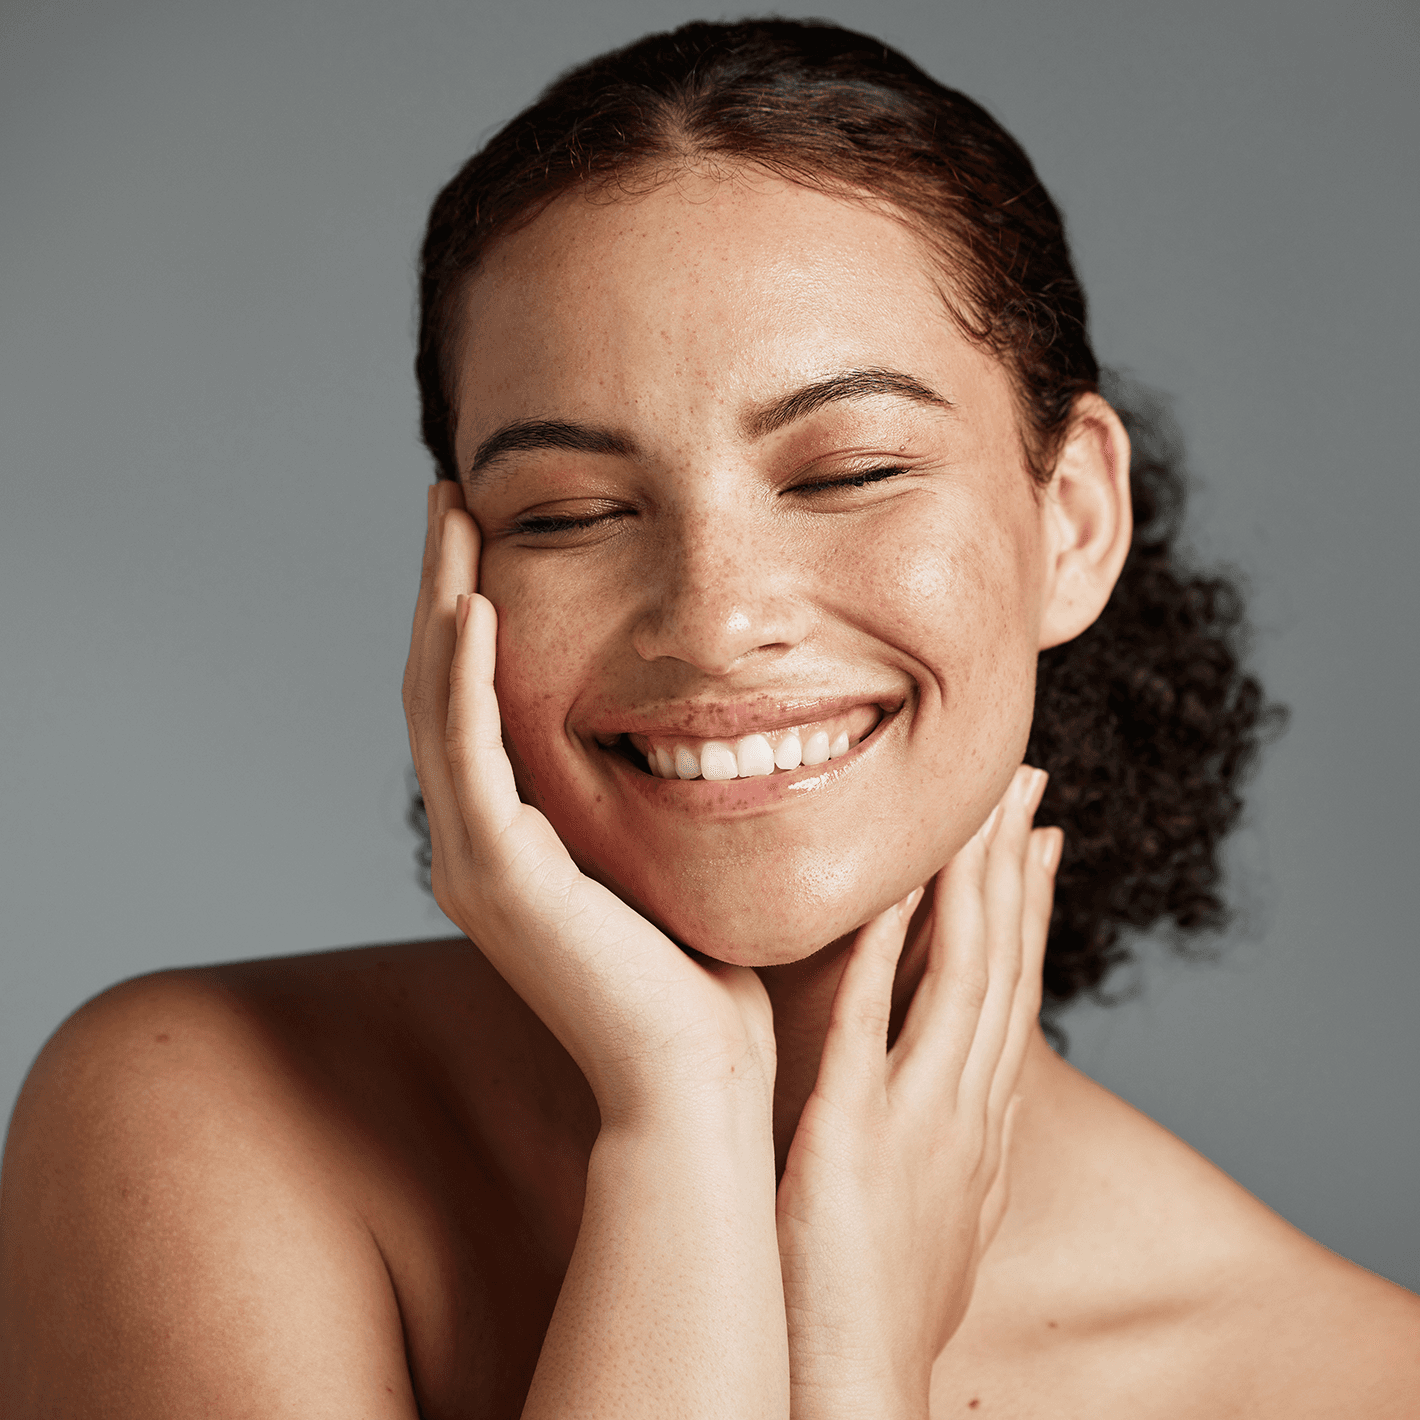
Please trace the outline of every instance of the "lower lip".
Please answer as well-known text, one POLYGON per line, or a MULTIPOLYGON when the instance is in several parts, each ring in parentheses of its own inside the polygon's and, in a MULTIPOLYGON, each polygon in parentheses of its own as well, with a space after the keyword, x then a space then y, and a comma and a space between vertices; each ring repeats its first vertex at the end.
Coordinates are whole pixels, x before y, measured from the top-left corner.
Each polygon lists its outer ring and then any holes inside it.
POLYGON ((724 781, 663 779, 638 769, 621 755, 605 750, 617 780, 655 805, 700 816, 723 817, 765 812, 827 789, 855 771, 883 739, 887 731, 900 718, 901 710, 885 714, 872 731, 842 756, 818 766, 802 766, 796 770, 724 781))

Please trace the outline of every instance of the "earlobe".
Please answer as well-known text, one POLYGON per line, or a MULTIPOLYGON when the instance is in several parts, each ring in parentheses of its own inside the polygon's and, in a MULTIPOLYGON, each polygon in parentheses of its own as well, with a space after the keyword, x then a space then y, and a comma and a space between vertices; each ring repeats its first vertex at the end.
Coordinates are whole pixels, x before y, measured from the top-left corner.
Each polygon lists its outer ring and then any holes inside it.
POLYGON ((1041 503, 1044 568, 1039 650, 1076 638, 1097 619, 1107 602, 1127 556, 1133 536, 1129 477, 1130 440, 1116 412, 1100 395, 1091 393, 1077 397, 1068 431, 1041 503))

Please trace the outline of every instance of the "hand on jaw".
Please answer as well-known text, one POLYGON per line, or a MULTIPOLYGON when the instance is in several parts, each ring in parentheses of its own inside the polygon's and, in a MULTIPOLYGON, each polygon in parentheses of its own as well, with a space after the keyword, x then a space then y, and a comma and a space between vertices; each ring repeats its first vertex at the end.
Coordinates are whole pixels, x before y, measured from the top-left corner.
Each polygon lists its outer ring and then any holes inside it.
POLYGON ((811 1090, 801 1112, 781 1107, 804 1090, 780 1090, 782 1132, 794 1125, 776 1201, 771 1115, 776 1066, 775 1012, 755 970, 694 959, 609 890, 581 874, 544 815, 520 800, 503 746, 493 682, 497 613, 474 589, 479 534, 454 485, 431 490, 429 536, 404 692, 412 745, 430 819, 436 899, 559 1038, 592 1084, 604 1123, 589 1175, 584 1221, 525 1414, 555 1413, 572 1394, 631 1415, 676 1406, 712 1413, 732 1392, 755 1413, 810 1417, 924 1415, 931 1364, 965 1313, 977 1267, 1003 1211, 1012 1100, 1037 1013, 1059 831, 1030 829, 1045 777, 1023 766, 990 819, 935 879, 910 952, 916 982, 900 1033, 889 1045, 894 979, 921 889, 864 926, 844 953, 811 1090))
POLYGON ((1040 1008, 1042 964, 1061 840, 1060 830, 1030 828, 1046 776, 1023 765, 988 821, 937 876, 909 952, 910 1000, 897 1039, 889 1042, 895 976, 921 890, 862 928, 846 956, 829 1015, 816 1082, 797 1120, 776 1200, 788 1324, 795 1419, 926 1414, 931 1367, 965 1314, 978 1266, 1005 1212, 1009 1145, 1017 1085, 1040 1008))

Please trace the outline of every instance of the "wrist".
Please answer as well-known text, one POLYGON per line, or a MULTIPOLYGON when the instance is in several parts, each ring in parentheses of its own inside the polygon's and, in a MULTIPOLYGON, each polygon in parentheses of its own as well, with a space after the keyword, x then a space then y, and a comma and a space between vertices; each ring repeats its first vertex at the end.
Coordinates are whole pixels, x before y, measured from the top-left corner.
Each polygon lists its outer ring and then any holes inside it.
POLYGON ((901 1344, 902 1336, 877 1328, 859 1311, 848 1326, 816 1323, 810 1306, 802 1304, 802 1292, 786 1279, 793 1395, 792 1420, 929 1420, 932 1369, 936 1358, 914 1350, 910 1356, 901 1344))
POLYGON ((917 1388, 894 1384, 891 1379, 861 1379, 856 1381, 844 1376, 840 1371, 836 1376, 807 1381, 794 1374, 791 1380, 791 1420, 930 1420, 929 1389, 930 1376, 917 1388))
POLYGON ((630 1154, 644 1147, 664 1156, 708 1157, 719 1160, 769 1160, 773 1178, 772 1080, 766 1088, 750 1081, 727 1085, 697 1081, 693 1087, 671 1087, 664 1082, 655 1087, 624 1088, 607 1099, 597 1092, 601 1118, 598 1146, 630 1154))
POLYGON ((647 1051, 636 1057, 584 1068, 600 1111, 603 1128, 675 1139, 682 1134, 691 1140, 701 1135, 721 1141, 759 1141, 762 1136, 772 1138, 775 1067, 775 1052, 749 1043, 709 1042, 699 1049, 688 1050, 678 1040, 679 1050, 656 1056, 647 1051))

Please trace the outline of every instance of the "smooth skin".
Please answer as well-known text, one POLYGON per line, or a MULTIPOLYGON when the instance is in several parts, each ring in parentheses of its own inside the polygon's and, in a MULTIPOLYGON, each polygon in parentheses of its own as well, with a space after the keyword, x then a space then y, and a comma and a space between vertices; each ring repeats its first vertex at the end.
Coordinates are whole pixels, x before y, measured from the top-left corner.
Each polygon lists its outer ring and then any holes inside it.
POLYGON ((435 486, 404 699, 435 844, 435 894, 465 938, 165 974, 117 987, 67 1021, 36 1063, 11 1125, 0 1195, 0 1414, 42 1416, 925 1416, 1404 1416, 1420 1391, 1420 1303, 1305 1239, 1181 1143, 1056 1058, 1034 1024, 1059 831, 1031 828, 1044 781, 1022 765, 1037 650, 1080 633, 1104 606, 1128 545, 1127 438, 1104 401, 1083 397, 1044 490, 1027 476, 1009 378, 945 314, 941 271, 905 225, 871 205, 745 174, 681 177, 633 200, 563 200, 494 251, 470 291, 456 434, 463 482, 435 486), (844 695, 889 708, 880 727, 832 773, 800 775, 804 789, 646 783, 598 739, 619 728, 750 729, 803 704, 844 695), (601 431, 580 450, 522 446, 473 467, 490 437, 521 420, 601 431), (849 379, 865 371, 911 375, 917 394, 849 379), (788 405, 789 397, 837 380, 839 397, 788 405))

